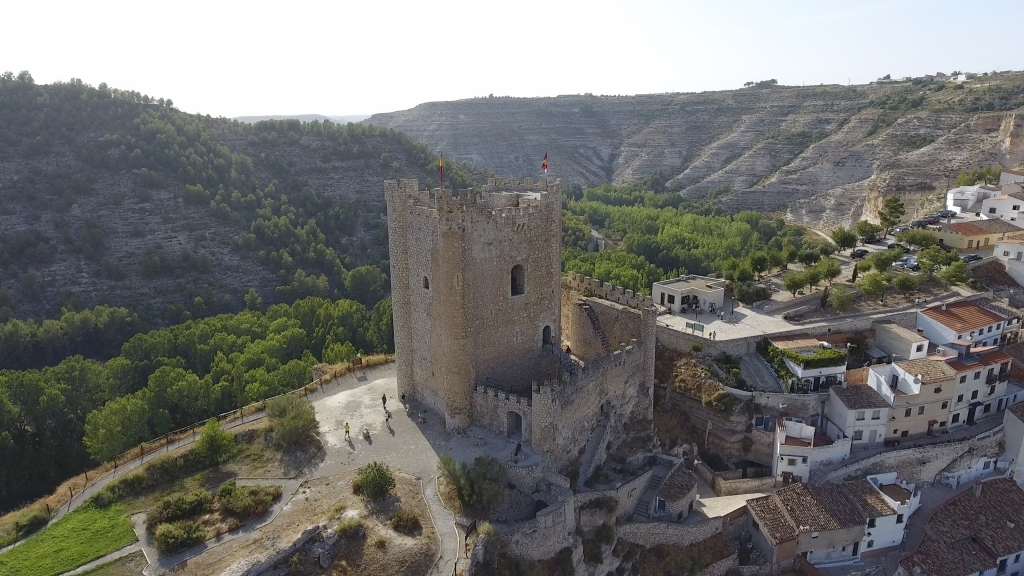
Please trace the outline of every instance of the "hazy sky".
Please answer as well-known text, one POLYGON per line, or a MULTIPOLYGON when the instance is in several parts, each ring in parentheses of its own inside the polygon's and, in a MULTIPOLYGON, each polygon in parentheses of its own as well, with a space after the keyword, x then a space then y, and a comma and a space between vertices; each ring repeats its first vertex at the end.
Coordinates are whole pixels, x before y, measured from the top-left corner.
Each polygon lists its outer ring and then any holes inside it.
POLYGON ((1021 19, 1021 0, 880 0, 772 2, 767 0, 633 1, 592 0, 573 2, 522 0, 407 1, 369 0, 238 2, 180 0, 172 2, 58 1, 6 0, 0 8, 0 70, 29 70, 39 84, 74 78, 173 99, 181 110, 228 116, 264 114, 365 114, 409 108, 421 102, 489 95, 542 96, 572 93, 623 94, 739 88, 744 81, 777 78, 782 84, 865 83, 890 72, 894 77, 955 70, 976 71, 1024 69, 1024 54, 1018 35, 999 31, 1000 21, 1021 19))

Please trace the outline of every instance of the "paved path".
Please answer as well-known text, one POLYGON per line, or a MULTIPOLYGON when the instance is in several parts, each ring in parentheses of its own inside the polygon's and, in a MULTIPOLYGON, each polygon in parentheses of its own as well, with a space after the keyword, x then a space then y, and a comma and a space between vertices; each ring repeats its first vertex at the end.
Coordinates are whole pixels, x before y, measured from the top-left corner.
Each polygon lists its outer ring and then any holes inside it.
POLYGON ((758 354, 747 354, 741 357, 740 362, 741 376, 749 386, 761 391, 772 392, 782 392, 782 386, 778 379, 758 354))

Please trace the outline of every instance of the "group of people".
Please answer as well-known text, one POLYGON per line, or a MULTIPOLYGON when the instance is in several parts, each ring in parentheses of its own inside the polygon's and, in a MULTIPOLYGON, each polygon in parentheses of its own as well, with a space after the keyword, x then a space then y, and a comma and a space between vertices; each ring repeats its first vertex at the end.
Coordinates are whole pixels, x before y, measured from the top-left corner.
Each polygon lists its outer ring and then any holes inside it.
MULTIPOLYGON (((390 429, 391 427, 390 422, 392 418, 392 413, 387 408, 387 398, 386 393, 381 395, 382 405, 385 415, 385 425, 390 429)), ((350 427, 348 422, 344 422, 344 437, 346 440, 350 440, 350 427)), ((408 406, 406 402, 406 397, 403 392, 400 396, 401 403, 408 411, 408 406)))

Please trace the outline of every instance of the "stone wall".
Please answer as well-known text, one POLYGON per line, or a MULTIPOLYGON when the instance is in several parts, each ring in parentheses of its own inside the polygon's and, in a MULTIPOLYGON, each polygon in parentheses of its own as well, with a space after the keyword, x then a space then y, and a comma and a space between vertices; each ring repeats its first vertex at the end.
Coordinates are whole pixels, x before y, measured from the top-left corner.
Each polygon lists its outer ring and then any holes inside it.
POLYGON ((739 565, 738 554, 734 554, 729 557, 716 562, 699 572, 698 576, 722 576, 732 569, 739 565))
POLYGON ((510 553, 515 556, 535 560, 547 559, 563 548, 572 545, 576 528, 576 516, 572 491, 560 482, 551 482, 548 489, 559 496, 559 500, 540 511, 534 519, 524 522, 509 524, 495 524, 494 527, 501 533, 510 553))
POLYGON ((661 544, 683 547, 702 541, 722 531, 723 524, 721 518, 715 518, 692 524, 688 524, 657 522, 631 523, 616 526, 616 533, 619 539, 649 547, 661 544))
POLYGON ((521 432, 523 440, 531 441, 531 424, 533 420, 531 404, 532 399, 487 386, 475 386, 472 391, 473 412, 475 421, 487 423, 488 427, 507 435, 509 431, 508 421, 510 412, 518 414, 521 420, 521 432))
POLYGON ((576 273, 569 273, 563 279, 563 286, 587 296, 592 296, 613 302, 631 308, 639 310, 654 305, 650 297, 616 286, 576 273))
POLYGON ((637 504, 642 496, 649 481, 654 472, 653 467, 640 475, 614 488, 594 491, 580 492, 575 495, 577 507, 581 507, 588 501, 601 497, 608 497, 615 498, 618 504, 615 514, 618 519, 623 520, 632 516, 637 504))
POLYGON ((724 480, 720 478, 716 478, 714 489, 717 496, 726 496, 770 491, 775 485, 775 478, 770 477, 740 479, 734 480, 724 480))
POLYGON ((834 483, 880 473, 895 472, 900 479, 909 483, 927 485, 937 481, 940 474, 948 467, 970 451, 985 452, 999 445, 1003 437, 1003 431, 999 428, 983 438, 973 438, 955 442, 918 447, 890 450, 830 471, 815 480, 815 484, 834 483))
POLYGON ((763 430, 752 428, 750 432, 750 437, 753 443, 752 449, 746 456, 750 460, 766 466, 770 467, 774 456, 774 433, 763 430))

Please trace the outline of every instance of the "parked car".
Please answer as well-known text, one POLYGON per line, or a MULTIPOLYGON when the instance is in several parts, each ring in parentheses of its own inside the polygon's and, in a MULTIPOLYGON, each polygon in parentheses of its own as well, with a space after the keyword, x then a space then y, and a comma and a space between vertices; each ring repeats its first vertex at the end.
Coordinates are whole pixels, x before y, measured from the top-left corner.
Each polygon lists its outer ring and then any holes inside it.
POLYGON ((907 253, 912 252, 910 248, 900 243, 892 243, 887 246, 888 250, 896 249, 900 249, 903 253, 907 253))
POLYGON ((924 220, 929 224, 933 224, 931 225, 937 224, 941 222, 942 218, 936 215, 930 215, 932 216, 927 216, 924 220))
POLYGON ((856 249, 851 252, 851 258, 858 259, 866 257, 869 253, 869 251, 865 249, 856 249))
POLYGON ((945 209, 940 211, 936 214, 941 218, 944 218, 955 217, 956 213, 951 210, 945 209))
POLYGON ((899 226, 893 230, 893 235, 908 231, 910 230, 910 227, 906 226, 899 226))
POLYGON ((976 254, 969 254, 962 257, 962 262, 969 263, 982 260, 984 258, 980 255, 976 254))
POLYGON ((911 227, 914 228, 925 228, 928 224, 927 220, 920 219, 919 220, 915 220, 911 223, 911 227))

